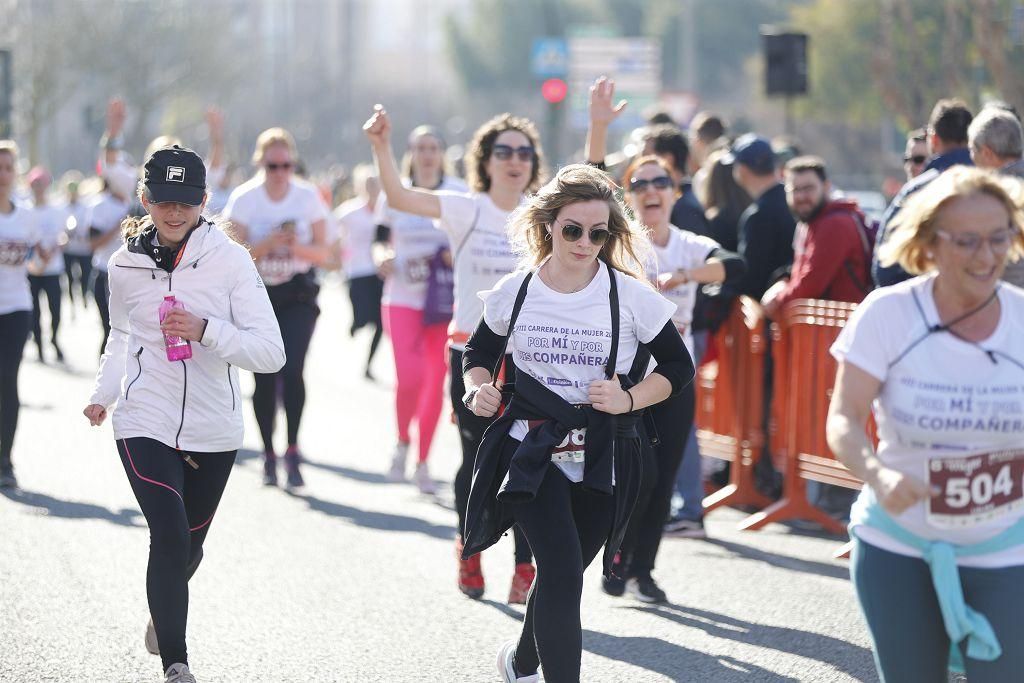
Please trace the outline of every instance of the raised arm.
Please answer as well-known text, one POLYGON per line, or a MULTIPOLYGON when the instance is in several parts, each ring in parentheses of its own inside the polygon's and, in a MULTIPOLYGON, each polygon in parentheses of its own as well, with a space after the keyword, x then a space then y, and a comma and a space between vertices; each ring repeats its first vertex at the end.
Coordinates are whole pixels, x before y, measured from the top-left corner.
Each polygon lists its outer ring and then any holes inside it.
POLYGON ((108 104, 106 115, 106 128, 100 142, 102 158, 104 165, 111 165, 117 162, 119 154, 123 145, 122 135, 126 114, 126 107, 124 101, 119 98, 112 98, 108 104))
POLYGON ((434 192, 417 188, 407 188, 402 184, 400 174, 390 144, 391 125, 389 117, 383 106, 378 104, 374 107, 374 112, 364 125, 363 129, 370 142, 383 191, 387 197, 389 206, 396 210, 436 219, 441 217, 441 202, 434 192))
POLYGON ((603 167, 607 150, 607 130, 627 106, 627 101, 621 100, 613 106, 615 86, 614 81, 603 76, 598 78, 589 90, 589 125, 587 133, 585 152, 587 163, 603 167))
POLYGON ((205 116, 208 130, 210 147, 206 165, 211 169, 221 169, 225 166, 224 127, 224 119, 222 111, 216 107, 212 106, 207 109, 205 116))

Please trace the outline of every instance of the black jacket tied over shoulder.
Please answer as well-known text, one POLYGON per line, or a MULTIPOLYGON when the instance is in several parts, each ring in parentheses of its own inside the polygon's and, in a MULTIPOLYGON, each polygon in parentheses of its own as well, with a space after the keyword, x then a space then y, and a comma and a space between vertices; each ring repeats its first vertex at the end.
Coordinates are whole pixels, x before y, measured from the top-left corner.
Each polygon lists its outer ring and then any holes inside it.
MULTIPOLYGON (((620 545, 638 494, 642 471, 639 430, 640 412, 618 415, 609 414, 587 406, 574 406, 525 372, 517 371, 511 399, 501 416, 486 430, 476 457, 463 537, 464 545, 463 558, 467 559, 496 543, 514 522, 509 505, 533 501, 551 462, 551 453, 572 429, 586 427, 584 477, 581 485, 592 494, 615 496, 614 522, 605 545, 603 560, 604 574, 610 575, 612 560, 620 545), (544 420, 531 429, 511 454, 507 445, 509 431, 516 420, 544 420)), ((612 328, 612 344, 604 376, 614 378, 619 336, 619 304, 615 275, 609 265, 612 328)), ((642 376, 650 354, 640 347, 630 375, 618 377, 624 389, 636 383, 633 377, 642 376)), ((531 277, 531 272, 523 281, 513 308, 505 343, 512 332, 531 277)), ((467 345, 466 367, 473 367, 472 338, 467 345)), ((502 348, 499 359, 506 358, 502 348)))

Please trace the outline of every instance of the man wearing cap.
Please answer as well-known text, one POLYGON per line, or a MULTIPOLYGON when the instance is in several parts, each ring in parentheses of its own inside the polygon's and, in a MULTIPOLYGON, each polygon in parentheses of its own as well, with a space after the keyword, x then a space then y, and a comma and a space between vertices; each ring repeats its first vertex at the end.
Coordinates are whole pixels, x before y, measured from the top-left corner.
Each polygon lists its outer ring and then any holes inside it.
POLYGON ((725 160, 733 165, 733 176, 737 183, 754 199, 741 216, 739 224, 739 253, 746 259, 747 269, 739 286, 741 292, 759 301, 772 283, 793 262, 793 244, 795 221, 789 209, 784 188, 776 173, 775 155, 768 140, 751 133, 742 136, 736 140, 725 160))

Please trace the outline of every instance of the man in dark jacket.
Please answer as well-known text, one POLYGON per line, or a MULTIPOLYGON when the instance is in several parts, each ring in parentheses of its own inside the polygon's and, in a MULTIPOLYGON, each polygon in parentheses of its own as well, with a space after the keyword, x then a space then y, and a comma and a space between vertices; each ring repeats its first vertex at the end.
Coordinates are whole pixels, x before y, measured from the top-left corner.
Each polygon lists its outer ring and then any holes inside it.
POLYGON ((776 282, 761 299, 767 316, 773 319, 786 303, 799 298, 815 298, 860 303, 871 288, 868 247, 864 230, 864 217, 855 201, 844 199, 830 199, 832 189, 823 159, 813 156, 796 157, 786 164, 784 175, 786 196, 792 213, 798 220, 795 259, 789 280, 776 282))
POLYGON ((739 286, 740 292, 759 301, 772 283, 792 262, 795 222, 787 204, 785 191, 776 174, 774 153, 768 140, 753 134, 747 134, 737 139, 728 156, 728 163, 733 163, 733 175, 738 184, 753 198, 753 202, 742 214, 739 225, 739 252, 746 260, 747 270, 739 286))
POLYGON ((932 157, 924 172, 904 185, 885 212, 873 259, 872 270, 875 282, 879 287, 895 284, 912 277, 897 264, 882 267, 878 261, 879 248, 891 235, 893 219, 910 197, 940 175, 945 170, 955 165, 973 165, 968 147, 968 128, 972 120, 972 114, 965 103, 958 99, 942 99, 936 104, 932 111, 927 129, 928 147, 932 157))

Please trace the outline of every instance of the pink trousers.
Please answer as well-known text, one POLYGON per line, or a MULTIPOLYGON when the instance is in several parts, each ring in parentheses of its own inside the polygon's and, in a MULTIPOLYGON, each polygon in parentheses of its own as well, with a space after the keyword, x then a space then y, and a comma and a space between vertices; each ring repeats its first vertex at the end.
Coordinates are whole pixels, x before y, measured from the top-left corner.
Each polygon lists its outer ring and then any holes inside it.
POLYGON ((427 461, 431 444, 442 409, 444 396, 444 382, 447 370, 445 347, 447 339, 447 323, 423 325, 422 311, 406 307, 388 305, 383 307, 383 319, 385 330, 391 339, 395 363, 397 380, 395 405, 399 442, 411 443, 410 428, 414 419, 417 425, 418 449, 418 462, 427 461))

